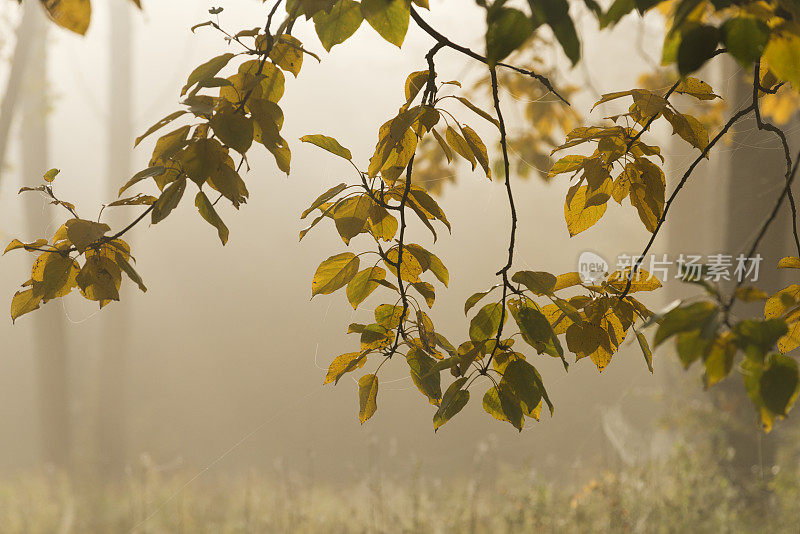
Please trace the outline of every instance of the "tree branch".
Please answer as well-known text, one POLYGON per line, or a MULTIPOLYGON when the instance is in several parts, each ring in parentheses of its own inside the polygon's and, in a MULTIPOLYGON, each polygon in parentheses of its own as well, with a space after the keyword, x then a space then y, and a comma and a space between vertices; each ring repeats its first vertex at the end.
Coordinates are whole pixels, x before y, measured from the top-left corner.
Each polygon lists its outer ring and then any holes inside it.
POLYGON ((507 263, 495 274, 502 277, 503 287, 501 301, 502 305, 500 322, 492 352, 482 370, 482 374, 486 374, 499 347, 506 317, 506 310, 508 291, 511 285, 507 275, 513 264, 517 225, 518 220, 510 178, 510 165, 508 153, 506 127, 499 100, 499 85, 495 67, 490 67, 490 71, 493 101, 498 120, 501 137, 500 141, 503 157, 505 183, 511 216, 511 228, 509 242, 507 263))
MULTIPOLYGON (((489 65, 488 59, 466 47, 457 44, 452 41, 440 33, 427 23, 411 5, 410 13, 412 18, 417 24, 422 29, 442 45, 457 51, 469 57, 485 64, 489 65)), ((531 70, 524 69, 516 66, 500 62, 497 66, 504 67, 524 75, 529 76, 537 80, 565 104, 570 105, 569 101, 559 94, 550 82, 548 78, 531 70)))

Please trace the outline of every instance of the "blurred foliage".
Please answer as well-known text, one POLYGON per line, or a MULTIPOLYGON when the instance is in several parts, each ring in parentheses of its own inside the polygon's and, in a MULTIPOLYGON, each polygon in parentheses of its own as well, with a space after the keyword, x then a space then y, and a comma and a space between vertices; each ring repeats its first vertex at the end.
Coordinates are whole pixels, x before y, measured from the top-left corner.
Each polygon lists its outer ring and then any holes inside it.
POLYGON ((716 462, 718 452, 708 448, 678 445, 665 457, 613 471, 597 471, 585 468, 569 472, 574 482, 545 477, 535 469, 494 463, 489 448, 475 456, 470 477, 432 478, 422 468, 405 465, 391 476, 378 469, 354 475, 354 480, 325 483, 277 464, 273 471, 226 477, 211 474, 186 484, 195 474, 189 469, 163 471, 147 460, 130 471, 127 479, 114 486, 96 486, 89 482, 42 474, 5 478, 0 484, 0 520, 5 534, 48 534, 54 532, 108 533, 135 532, 250 533, 466 532, 483 533, 564 532, 634 532, 661 533, 684 532, 795 532, 800 509, 800 469, 795 457, 785 455, 766 487, 755 474, 746 487, 733 485, 716 462), (766 498, 748 497, 759 492, 766 498))

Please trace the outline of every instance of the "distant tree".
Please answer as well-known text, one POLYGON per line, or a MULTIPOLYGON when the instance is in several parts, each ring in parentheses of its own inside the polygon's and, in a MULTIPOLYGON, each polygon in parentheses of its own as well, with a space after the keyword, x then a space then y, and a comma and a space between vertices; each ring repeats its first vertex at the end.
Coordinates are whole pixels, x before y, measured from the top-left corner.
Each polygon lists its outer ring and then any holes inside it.
MULTIPOLYGON (((587 357, 602 372, 628 335, 635 337, 652 372, 652 351, 643 330, 654 328, 653 347, 673 338, 685 367, 700 361, 709 387, 737 371, 766 431, 792 407, 800 390, 797 360, 788 354, 800 345, 800 285, 794 284, 771 296, 746 284, 743 276, 724 289, 712 263, 684 269, 685 281, 698 284, 701 294, 661 313, 654 313, 632 295, 661 288, 661 282, 641 267, 677 198, 696 170, 734 125, 750 115, 780 142, 785 168, 774 203, 739 263, 755 256, 777 214, 787 205, 791 208, 796 251, 781 260, 778 268, 800 269, 800 247, 792 188, 800 158, 791 153, 786 134, 762 115, 762 99, 769 102, 774 116, 795 99, 800 83, 800 4, 796 1, 617 0, 605 11, 593 0, 570 6, 566 0, 530 0, 524 10, 504 0, 476 2, 486 13, 485 50, 478 52, 454 42, 424 20, 428 0, 275 0, 266 7, 263 27, 231 32, 220 23, 221 7, 210 10, 212 18, 193 27, 217 30, 234 49, 194 68, 181 92, 183 106, 148 129, 135 144, 178 119, 186 123, 156 140, 149 167, 134 175, 118 192, 154 182, 156 194, 129 195, 104 206, 97 219, 79 218, 74 206, 55 195, 56 169, 45 174, 43 185, 22 189, 41 192, 67 211, 69 219, 52 235, 27 244, 16 240, 7 247, 36 253, 31 276, 12 300, 12 320, 78 288, 81 295, 104 306, 118 299, 123 273, 144 291, 144 283, 131 264, 131 248, 121 237, 148 216, 154 225, 169 216, 192 184, 197 187, 194 202, 201 217, 215 228, 223 245, 230 233, 214 207, 223 199, 237 208, 249 198, 241 173, 255 143, 265 147, 283 173, 290 172, 290 144, 281 136, 285 72, 298 77, 305 58, 322 59, 291 33, 297 24, 312 24, 325 51, 347 41, 365 21, 389 43, 401 47, 412 22, 432 39, 424 70, 409 73, 397 114, 381 124, 373 157, 362 166, 338 140, 317 132, 300 138, 352 163, 354 179, 323 192, 301 216, 316 216, 300 237, 329 218, 345 245, 358 238, 374 248, 334 255, 320 263, 312 280, 312 296, 344 290, 354 309, 379 289, 384 293, 371 324, 350 324, 348 332, 360 335, 359 349, 333 359, 324 381, 327 385, 369 364, 373 369, 359 378, 359 417, 362 423, 376 413, 380 370, 392 360, 403 358, 414 383, 435 408, 434 429, 444 424, 468 404, 475 379, 486 375, 492 384, 481 400, 487 413, 521 430, 527 418, 539 419, 543 407, 554 409, 529 350, 560 359, 568 370, 567 351, 578 361, 587 357), (469 339, 455 345, 436 329, 428 311, 437 297, 433 279, 447 287, 450 273, 441 259, 407 235, 409 218, 418 218, 436 238, 437 227, 451 228, 446 215, 424 184, 460 158, 489 178, 499 175, 507 193, 510 217, 507 256, 498 260, 497 282, 466 300, 465 315, 491 295, 469 321, 469 339), (561 274, 513 269, 518 217, 513 193, 510 148, 516 144, 549 163, 549 151, 567 154, 549 165, 548 178, 566 174, 572 182, 563 209, 571 237, 597 224, 611 201, 629 202, 652 237, 629 267, 592 281, 575 272, 561 274), (603 95, 596 104, 631 99, 627 112, 581 127, 568 102, 570 90, 560 89, 533 54, 557 46, 574 66, 581 61, 581 44, 569 7, 588 10, 605 29, 627 15, 659 9, 668 21, 662 60, 667 89, 635 88, 603 95), (711 116, 692 116, 690 100, 706 106, 720 98, 707 83, 691 75, 704 65, 726 54, 752 72, 752 93, 746 104, 717 126, 711 116), (519 137, 508 136, 499 88, 522 81, 542 94, 551 93, 562 102, 542 117, 530 112, 530 128, 519 137), (437 76, 437 54, 447 48, 484 67, 492 109, 483 109, 468 99, 474 91, 437 76), (663 120, 698 153, 668 196, 661 148, 646 141, 651 124, 663 120), (147 206, 131 223, 115 232, 101 220, 105 207, 147 206), (493 165, 486 144, 467 121, 489 121, 499 132, 498 164, 493 165), (764 301, 764 315, 743 318, 734 312, 737 303, 764 301), (443 388, 442 372, 449 371, 454 380, 443 388)), ((42 0, 54 22, 81 34, 90 26, 90 0, 42 0)))

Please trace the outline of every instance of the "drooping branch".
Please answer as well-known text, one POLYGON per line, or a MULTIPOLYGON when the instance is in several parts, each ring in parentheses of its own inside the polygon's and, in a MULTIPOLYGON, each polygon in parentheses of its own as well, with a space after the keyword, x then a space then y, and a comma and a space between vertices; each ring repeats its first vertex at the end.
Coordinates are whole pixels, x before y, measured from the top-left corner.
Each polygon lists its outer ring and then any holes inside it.
POLYGON ((500 132, 500 144, 502 149, 505 185, 511 217, 511 227, 509 241, 507 262, 496 274, 502 278, 501 316, 492 352, 482 370, 482 374, 486 374, 499 347, 506 317, 506 311, 509 287, 513 289, 510 283, 508 273, 513 264, 518 219, 510 178, 510 165, 508 153, 506 127, 499 99, 499 85, 495 67, 490 67, 492 93, 494 106, 498 121, 500 132))
POLYGON ((641 255, 636 258, 632 269, 628 276, 625 288, 618 298, 621 300, 627 296, 631 288, 632 282, 635 274, 639 269, 644 258, 650 250, 654 243, 665 221, 670 208, 680 192, 686 184, 697 166, 704 159, 705 159, 711 150, 722 138, 734 124, 753 111, 755 105, 751 103, 750 105, 734 114, 727 122, 720 131, 708 144, 701 152, 688 168, 665 204, 663 212, 650 238, 641 255))

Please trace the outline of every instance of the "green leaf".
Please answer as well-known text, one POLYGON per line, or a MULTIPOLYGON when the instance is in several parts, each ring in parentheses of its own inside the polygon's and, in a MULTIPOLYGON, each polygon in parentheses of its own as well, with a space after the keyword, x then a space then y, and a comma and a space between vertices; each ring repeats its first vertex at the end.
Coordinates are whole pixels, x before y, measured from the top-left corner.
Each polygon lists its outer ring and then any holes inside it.
POLYGON ((475 317, 471 320, 469 331, 470 339, 476 342, 485 341, 495 336, 500 326, 501 317, 503 314, 503 303, 489 303, 479 310, 475 317))
POLYGON ((182 89, 181 96, 185 95, 191 87, 204 81, 215 77, 230 61, 234 57, 234 53, 227 53, 216 57, 201 65, 194 69, 190 75, 185 86, 182 89))
POLYGON ((409 26, 410 10, 409 0, 362 0, 361 5, 361 9, 364 19, 387 41, 399 47, 403 44, 409 26))
POLYGON ((678 67, 680 74, 685 76, 699 69, 715 53, 720 36, 720 32, 716 27, 707 25, 701 25, 693 28, 684 34, 681 41, 678 49, 677 58, 678 67))
POLYGON ((537 271, 519 271, 512 276, 512 282, 523 284, 532 292, 536 295, 552 295, 557 281, 556 277, 550 273, 537 271))
POLYGON ((170 123, 188 112, 185 110, 179 110, 167 116, 156 123, 148 129, 145 133, 138 137, 135 141, 134 147, 138 146, 144 139, 156 131, 170 123))
POLYGON ((345 148, 334 138, 319 134, 312 135, 307 135, 300 138, 301 141, 313 144, 347 160, 352 160, 352 155, 349 149, 345 148))
POLYGON ((501 61, 527 41, 533 31, 533 27, 528 17, 522 12, 516 9, 503 7, 492 10, 491 19, 487 21, 486 46, 486 56, 490 65, 494 65, 501 61))
POLYGON ((357 2, 353 0, 338 0, 329 12, 320 11, 313 16, 316 32, 324 48, 329 51, 336 45, 344 42, 357 31, 363 21, 361 9, 361 5, 357 2))
POLYGON ((470 309, 475 306, 478 302, 494 289, 494 288, 481 292, 477 292, 468 298, 465 303, 464 309, 464 313, 466 316, 470 309))
POLYGON ((653 367, 653 356, 647 340, 643 333, 639 332, 636 332, 636 336, 644 357, 646 363, 649 371, 652 373, 654 372, 653 367))
POLYGON ((542 313, 531 306, 522 304, 521 306, 511 306, 514 318, 520 329, 524 341, 536 349, 540 353, 546 351, 547 344, 551 342, 554 336, 552 328, 546 317, 542 313))
POLYGON ((510 423, 521 432, 524 424, 524 417, 522 408, 519 401, 510 390, 508 386, 502 383, 489 389, 484 396, 482 404, 485 411, 500 421, 506 421, 510 423))
POLYGON ((545 22, 550 26, 553 32, 573 66, 580 60, 581 55, 580 44, 574 24, 569 14, 569 3, 565 0, 529 0, 534 17, 534 24, 545 22))
POLYGON ((58 169, 53 168, 46 172, 43 177, 46 182, 51 183, 53 182, 56 177, 60 172, 60 170, 58 169))
POLYGON ((301 219, 305 219, 310 213, 324 204, 347 188, 346 183, 340 183, 328 190, 317 198, 311 205, 311 206, 302 213, 301 219))
POLYGON ((703 329, 708 321, 717 310, 715 305, 710 302, 699 302, 683 307, 679 307, 668 312, 663 318, 662 322, 659 326, 654 339, 654 346, 657 346, 670 337, 681 332, 686 332, 692 330, 703 329))
POLYGON ((374 374, 367 374, 359 379, 359 419, 362 424, 372 417, 378 407, 376 402, 378 390, 378 377, 374 374))
POLYGON ((312 297, 318 294, 328 294, 332 293, 348 284, 358 272, 360 261, 358 257, 354 253, 346 252, 332 256, 321 263, 317 269, 312 282, 312 297))
POLYGON ((104 236, 106 232, 110 231, 110 227, 106 224, 87 220, 77 219, 70 219, 65 223, 68 238, 81 254, 88 248, 88 246, 104 236))
POLYGON ((252 119, 230 109, 230 111, 226 110, 221 110, 214 114, 209 122, 210 126, 221 142, 240 153, 245 154, 252 144, 254 136, 254 124, 252 119))
POLYGON ((187 178, 183 177, 168 186, 163 192, 157 201, 155 202, 151 217, 152 224, 156 224, 166 218, 178 205, 182 197, 186 187, 187 178))
POLYGON ((507 365, 504 372, 502 381, 506 383, 512 392, 519 400, 522 408, 525 415, 532 416, 542 399, 542 395, 537 385, 537 373, 535 369, 531 364, 524 360, 514 360, 507 365))
POLYGON ((200 214, 206 221, 217 229, 219 238, 224 246, 227 242, 229 237, 229 230, 217 213, 214 207, 204 192, 200 191, 196 196, 195 201, 195 205, 198 209, 200 214))
POLYGON ((417 387, 429 400, 431 404, 438 406, 442 397, 440 380, 441 381, 440 373, 436 368, 436 361, 421 350, 417 348, 411 348, 406 356, 407 362, 410 368, 410 373, 412 380, 417 387))
POLYGON ((778 354, 773 354, 766 368, 760 378, 760 393, 766 408, 777 415, 785 416, 794 403, 798 396, 800 384, 800 377, 798 373, 798 364, 793 358, 778 354))
POLYGON ((634 0, 615 0, 613 4, 599 18, 601 29, 614 25, 622 19, 626 15, 630 13, 636 6, 634 0))
POLYGON ((147 288, 138 272, 132 267, 123 254, 117 253, 115 255, 115 261, 120 268, 139 288, 142 292, 146 292, 147 288))
POLYGON ((770 28, 762 21, 752 17, 735 17, 725 21, 721 28, 723 41, 727 49, 738 61, 742 66, 747 67, 751 65, 760 58, 766 46, 770 36, 770 28))
POLYGON ((134 175, 123 187, 121 187, 118 193, 120 197, 122 193, 133 185, 149 177, 158 176, 163 175, 167 169, 163 166, 154 166, 143 170, 134 175))
POLYGON ((439 408, 433 416, 434 430, 436 431, 464 408, 468 402, 470 397, 469 391, 463 388, 467 381, 467 377, 461 377, 453 382, 447 389, 442 398, 439 408))

